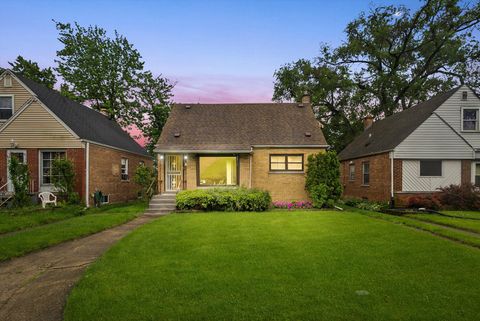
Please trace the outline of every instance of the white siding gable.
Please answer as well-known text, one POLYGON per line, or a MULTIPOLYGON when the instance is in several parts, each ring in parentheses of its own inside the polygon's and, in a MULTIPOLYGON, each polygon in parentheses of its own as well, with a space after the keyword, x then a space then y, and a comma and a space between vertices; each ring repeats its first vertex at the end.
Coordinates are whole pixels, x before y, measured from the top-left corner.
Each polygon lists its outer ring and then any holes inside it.
POLYGON ((452 160, 442 161, 442 177, 420 177, 420 160, 402 160, 402 192, 428 192, 435 191, 439 188, 452 184, 459 185, 461 182, 461 160, 452 160))
POLYGON ((480 148, 480 132, 462 132, 461 122, 462 120, 462 108, 480 108, 480 100, 467 86, 463 86, 455 93, 436 110, 436 113, 441 117, 458 133, 462 135, 472 146, 476 149, 480 148), (462 100, 462 92, 467 91, 468 95, 467 100, 462 100))
POLYGON ((394 150, 394 157, 401 159, 474 159, 474 151, 462 138, 437 115, 434 113, 402 142, 394 150))

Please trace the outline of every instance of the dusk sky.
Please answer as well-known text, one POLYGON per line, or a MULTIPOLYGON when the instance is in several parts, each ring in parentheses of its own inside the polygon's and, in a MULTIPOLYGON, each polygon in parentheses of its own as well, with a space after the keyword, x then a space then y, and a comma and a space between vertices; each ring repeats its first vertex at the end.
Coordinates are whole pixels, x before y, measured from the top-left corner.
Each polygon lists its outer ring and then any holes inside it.
POLYGON ((302 58, 313 58, 317 53, 321 42, 336 45, 345 40, 343 30, 348 22, 373 5, 400 3, 412 8, 418 7, 418 1, 305 1, 119 1, 1 1, 0 11, 10 13, 2 15, 2 40, 0 44, 0 66, 5 67, 19 55, 38 62, 41 67, 54 66, 55 51, 61 48, 52 19, 62 22, 78 22, 84 26, 97 24, 112 33, 115 29, 128 38, 142 54, 146 68, 177 82, 174 92, 176 102, 267 102, 271 100, 273 89, 273 72, 283 64, 302 58))

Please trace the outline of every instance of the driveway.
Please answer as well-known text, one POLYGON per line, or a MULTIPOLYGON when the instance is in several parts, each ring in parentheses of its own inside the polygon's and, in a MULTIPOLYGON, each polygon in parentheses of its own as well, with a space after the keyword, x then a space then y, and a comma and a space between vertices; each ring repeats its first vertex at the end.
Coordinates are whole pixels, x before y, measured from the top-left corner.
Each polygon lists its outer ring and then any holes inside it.
POLYGON ((50 248, 29 254, 25 256, 0 263, 0 320, 5 321, 31 320, 40 321, 59 321, 63 319, 63 311, 69 292, 81 276, 85 268, 99 257, 112 245, 134 229, 156 218, 151 216, 141 216, 125 224, 76 240, 66 242, 50 248))

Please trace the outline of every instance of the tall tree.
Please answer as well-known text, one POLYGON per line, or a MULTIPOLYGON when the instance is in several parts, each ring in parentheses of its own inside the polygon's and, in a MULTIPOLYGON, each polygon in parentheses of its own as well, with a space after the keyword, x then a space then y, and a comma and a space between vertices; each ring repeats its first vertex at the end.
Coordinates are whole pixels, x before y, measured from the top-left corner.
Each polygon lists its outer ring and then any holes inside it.
POLYGON ((70 93, 77 96, 79 100, 88 103, 93 109, 106 111, 110 118, 117 120, 123 125, 131 123, 138 114, 137 110, 139 105, 134 96, 135 90, 139 84, 139 78, 143 71, 144 64, 138 51, 126 38, 115 31, 113 39, 108 36, 106 30, 97 26, 82 27, 77 23, 72 24, 55 22, 59 35, 59 41, 63 44, 63 48, 57 52, 57 58, 55 62, 59 65, 56 69, 65 81, 64 93, 70 93))
POLYGON ((480 55, 479 43, 474 34, 480 24, 480 3, 462 5, 459 0, 425 0, 417 11, 413 11, 403 6, 384 6, 372 8, 369 13, 361 13, 358 18, 348 24, 346 30, 346 41, 335 49, 323 44, 319 56, 312 61, 304 60, 282 66, 275 74, 274 100, 293 99, 298 100, 305 89, 313 95, 313 102, 317 104, 317 115, 325 125, 327 139, 337 150, 341 150, 361 128, 360 119, 367 113, 379 118, 388 116, 400 110, 406 109, 421 101, 461 83, 467 83, 473 86, 478 86, 478 59, 480 55))
POLYGON ((31 60, 28 60, 19 55, 14 62, 9 62, 12 71, 21 74, 25 77, 32 80, 45 85, 47 87, 53 89, 56 82, 56 78, 54 72, 50 67, 42 69, 39 67, 38 63, 31 60))
POLYGON ((172 95, 171 91, 174 86, 169 80, 161 76, 155 76, 149 71, 143 73, 140 79, 140 84, 135 95, 140 107, 137 111, 138 115, 135 119, 134 125, 142 131, 143 136, 146 140, 146 148, 153 155, 154 144, 155 145, 160 135, 171 109, 171 99, 172 95))

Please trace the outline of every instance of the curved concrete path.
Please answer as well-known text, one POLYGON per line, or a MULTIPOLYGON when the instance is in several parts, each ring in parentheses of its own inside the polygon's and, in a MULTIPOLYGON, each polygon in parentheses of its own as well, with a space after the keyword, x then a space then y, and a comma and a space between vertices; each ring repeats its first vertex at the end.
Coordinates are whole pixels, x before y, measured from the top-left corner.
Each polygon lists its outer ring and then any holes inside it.
POLYGON ((85 268, 99 257, 112 245, 137 227, 151 221, 157 217, 143 215, 122 225, 79 239, 67 242, 5 262, 0 263, 0 320, 7 321, 33 320, 38 321, 59 321, 63 319, 63 311, 67 297, 74 284, 79 280, 85 268))

